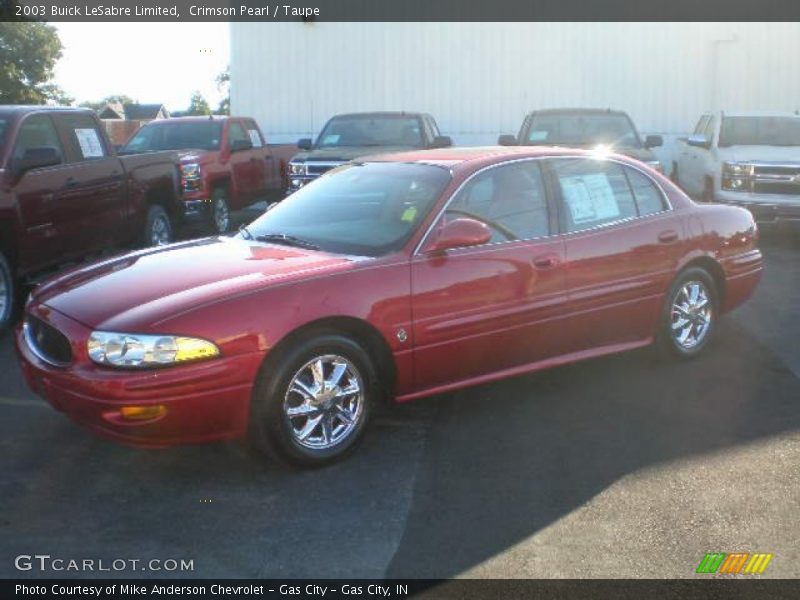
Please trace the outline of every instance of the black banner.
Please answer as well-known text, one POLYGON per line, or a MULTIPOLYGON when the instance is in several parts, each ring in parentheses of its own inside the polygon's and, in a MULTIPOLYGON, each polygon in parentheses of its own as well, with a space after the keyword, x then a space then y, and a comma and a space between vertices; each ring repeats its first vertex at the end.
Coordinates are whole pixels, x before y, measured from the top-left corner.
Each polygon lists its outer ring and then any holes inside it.
POLYGON ((0 20, 34 19, 48 21, 117 22, 132 21, 248 21, 259 22, 282 21, 361 21, 394 22, 446 21, 497 22, 524 21, 678 21, 687 22, 716 21, 800 21, 800 3, 795 0, 761 0, 756 3, 737 0, 446 0, 302 0, 283 3, 266 0, 0 0, 0 20))
POLYGON ((662 600, 746 600, 793 600, 800 597, 800 580, 722 579, 709 578, 702 580, 400 580, 211 580, 207 579, 145 580, 94 580, 80 579, 4 580, 0 586, 0 597, 4 600, 30 598, 59 599, 99 599, 108 600, 142 598, 176 598, 230 600, 313 598, 324 600, 402 598, 448 599, 468 600, 490 598, 524 598, 574 600, 640 600, 653 597, 662 600))

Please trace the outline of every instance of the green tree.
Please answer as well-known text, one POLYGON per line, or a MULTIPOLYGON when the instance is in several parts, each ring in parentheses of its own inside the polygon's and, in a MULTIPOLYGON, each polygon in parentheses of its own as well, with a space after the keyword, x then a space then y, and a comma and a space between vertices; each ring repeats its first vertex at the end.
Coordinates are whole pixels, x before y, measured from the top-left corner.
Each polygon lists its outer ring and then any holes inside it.
POLYGON ((192 116, 202 116, 211 114, 211 110, 209 104, 199 91, 196 91, 191 98, 189 107, 185 114, 192 116))
POLYGON ((81 107, 90 108, 97 112, 102 110, 107 104, 119 104, 123 105, 128 104, 138 104, 138 101, 124 94, 119 94, 117 95, 110 95, 97 102, 93 102, 87 101, 80 104, 81 107))
POLYGON ((62 56, 62 45, 55 28, 44 23, 36 22, 0 22, 0 67, 0 104, 42 104, 50 102, 62 104, 72 104, 72 99, 66 96, 60 88, 52 82, 53 70, 57 61, 62 56))
POLYGON ((224 95, 219 104, 215 114, 222 115, 230 115, 230 67, 225 67, 227 68, 214 79, 218 90, 224 95))

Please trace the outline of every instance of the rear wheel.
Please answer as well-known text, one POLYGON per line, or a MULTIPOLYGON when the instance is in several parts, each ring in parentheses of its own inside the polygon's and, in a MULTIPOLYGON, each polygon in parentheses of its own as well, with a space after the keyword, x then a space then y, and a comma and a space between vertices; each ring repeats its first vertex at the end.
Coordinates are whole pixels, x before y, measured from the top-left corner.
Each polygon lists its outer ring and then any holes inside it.
POLYGON ((339 334, 321 333, 294 344, 271 364, 266 364, 255 386, 251 405, 250 442, 258 450, 278 459, 298 466, 315 467, 326 465, 341 458, 353 450, 362 438, 378 392, 376 372, 368 355, 356 341, 339 334))
POLYGON ((2 253, 0 253, 0 335, 9 327, 13 317, 16 297, 16 289, 13 274, 10 265, 2 253))
POLYGON ((227 197, 227 190, 224 188, 217 188, 212 192, 212 197, 210 211, 210 224, 214 232, 220 234, 226 233, 230 228, 231 219, 230 216, 230 209, 227 197))
POLYGON ((708 272, 701 268, 693 267, 682 272, 672 285, 666 297, 661 319, 658 337, 659 346, 670 355, 683 359, 692 358, 700 354, 710 341, 715 330, 718 311, 718 295, 714 280, 708 272))
POLYGON ((147 247, 152 246, 166 245, 173 241, 173 232, 171 223, 168 214, 161 205, 151 205, 148 210, 145 228, 143 234, 143 245, 147 247))

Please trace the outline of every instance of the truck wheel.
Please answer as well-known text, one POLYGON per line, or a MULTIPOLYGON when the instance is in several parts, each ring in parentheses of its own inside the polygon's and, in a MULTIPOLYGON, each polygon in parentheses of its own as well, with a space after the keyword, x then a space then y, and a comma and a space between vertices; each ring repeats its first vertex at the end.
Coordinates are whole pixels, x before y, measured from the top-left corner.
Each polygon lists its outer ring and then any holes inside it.
POLYGON ((265 368, 259 376, 253 391, 250 416, 249 441, 254 449, 285 462, 304 467, 319 467, 338 460, 353 450, 363 436, 371 412, 379 393, 376 371, 368 354, 355 340, 337 333, 321 333, 296 343, 265 368))
POLYGON ((11 323, 14 312, 14 307, 16 296, 13 273, 8 262, 2 254, 0 254, 0 335, 4 332, 11 323))
POLYGON ((702 201, 706 203, 710 203, 714 202, 714 197, 713 180, 709 177, 704 178, 704 184, 702 196, 702 201))
POLYGON ((148 210, 145 228, 142 242, 145 247, 170 244, 173 240, 173 235, 172 226, 169 217, 164 208, 159 205, 151 205, 148 210))
POLYGON ((227 190, 224 188, 216 188, 212 195, 210 218, 210 223, 212 228, 215 233, 222 234, 226 233, 230 227, 230 210, 227 198, 227 190))

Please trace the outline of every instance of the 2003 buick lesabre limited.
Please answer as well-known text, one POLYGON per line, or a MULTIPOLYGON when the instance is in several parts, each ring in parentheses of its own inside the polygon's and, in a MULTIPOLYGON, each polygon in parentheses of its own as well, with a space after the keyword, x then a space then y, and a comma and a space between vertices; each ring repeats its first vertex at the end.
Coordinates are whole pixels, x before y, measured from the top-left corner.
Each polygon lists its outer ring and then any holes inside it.
POLYGON ((17 347, 28 384, 60 410, 99 433, 144 447, 248 437, 257 448, 301 465, 318 465, 342 456, 361 438, 371 413, 380 400, 403 401, 560 364, 657 343, 676 357, 692 357, 706 348, 719 316, 747 300, 761 277, 762 261, 754 220, 744 208, 695 204, 666 178, 629 158, 553 148, 453 148, 388 155, 340 167, 289 197, 232 238, 216 237, 136 252, 63 274, 34 289, 17 335, 17 347))

